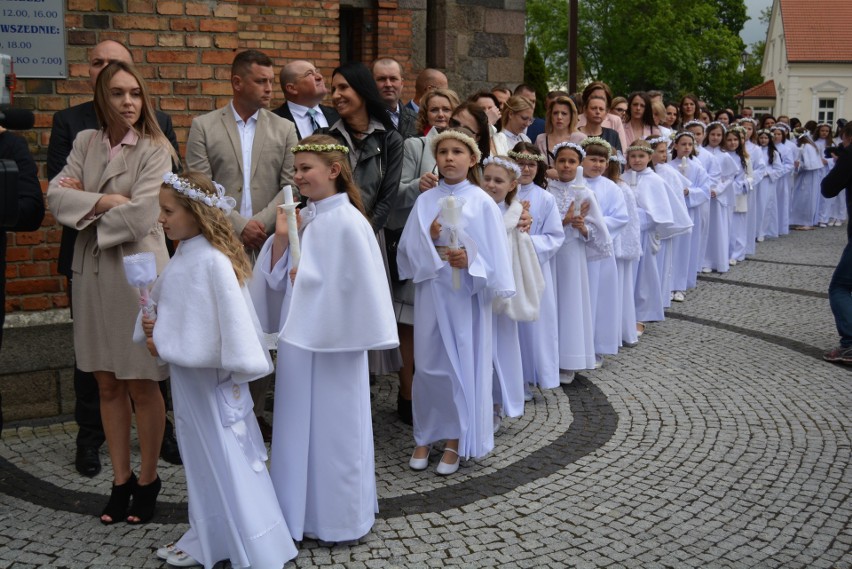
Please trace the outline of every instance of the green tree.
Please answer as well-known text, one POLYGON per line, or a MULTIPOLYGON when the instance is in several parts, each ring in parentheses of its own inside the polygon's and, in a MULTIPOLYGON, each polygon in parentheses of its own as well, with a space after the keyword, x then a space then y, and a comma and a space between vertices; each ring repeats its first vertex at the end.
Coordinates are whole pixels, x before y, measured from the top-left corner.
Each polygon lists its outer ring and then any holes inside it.
MULTIPOLYGON (((625 94, 634 90, 660 89, 675 99, 685 92, 694 92, 714 109, 731 105, 737 92, 742 88, 742 75, 740 71, 740 55, 744 46, 738 35, 747 19, 744 0, 582 0, 579 4, 579 46, 580 68, 585 70, 580 82, 598 79, 607 82, 617 94, 625 94)), ((527 0, 527 38, 538 43, 551 76, 564 83, 567 76, 567 1, 527 0)))
POLYGON ((536 96, 536 102, 535 115, 540 117, 544 115, 544 104, 548 90, 548 77, 545 62, 535 42, 529 42, 524 61, 524 82, 535 90, 536 96))
POLYGON ((554 87, 560 87, 567 84, 568 78, 568 0, 526 0, 526 37, 528 43, 534 41, 537 45, 544 60, 548 76, 554 87))

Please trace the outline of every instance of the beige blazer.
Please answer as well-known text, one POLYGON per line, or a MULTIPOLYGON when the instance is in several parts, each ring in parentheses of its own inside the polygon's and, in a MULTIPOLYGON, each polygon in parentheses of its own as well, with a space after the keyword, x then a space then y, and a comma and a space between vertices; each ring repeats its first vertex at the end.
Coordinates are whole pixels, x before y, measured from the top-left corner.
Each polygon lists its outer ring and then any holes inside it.
POLYGON ((153 144, 149 138, 142 138, 134 145, 125 145, 113 159, 109 161, 109 146, 102 136, 104 131, 84 130, 78 134, 64 168, 50 183, 47 193, 49 208, 61 224, 79 230, 72 260, 73 289, 72 302, 75 351, 78 367, 84 371, 112 371, 120 379, 165 379, 166 366, 158 366, 143 344, 133 344, 132 337, 138 310, 139 291, 128 284, 124 270, 123 259, 125 255, 148 251, 156 253, 158 274, 169 260, 162 229, 157 220, 159 215, 159 192, 165 172, 171 171, 171 160, 167 146, 153 144), (103 194, 121 194, 131 199, 129 203, 113 208, 100 216, 88 217, 103 194), (84 191, 60 187, 59 180, 64 177, 71 177, 82 181, 84 191))
MULTIPOLYGON (((186 146, 186 160, 190 170, 203 172, 225 187, 227 195, 234 197, 238 205, 229 216, 237 234, 241 234, 249 219, 240 215, 239 211, 243 196, 243 168, 241 142, 231 104, 193 119, 186 146)), ((277 205, 283 202, 282 186, 293 183, 293 169, 294 157, 290 149, 298 143, 297 131, 293 122, 278 116, 264 108, 259 113, 252 147, 251 180, 252 219, 260 221, 269 235, 274 231, 277 205)))

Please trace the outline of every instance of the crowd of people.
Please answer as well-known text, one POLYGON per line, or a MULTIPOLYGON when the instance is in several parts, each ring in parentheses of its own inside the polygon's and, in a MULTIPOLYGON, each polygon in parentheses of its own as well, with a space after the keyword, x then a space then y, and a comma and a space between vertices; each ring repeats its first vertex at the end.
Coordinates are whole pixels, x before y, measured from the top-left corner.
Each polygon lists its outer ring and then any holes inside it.
MULTIPOLYGON (((524 84, 511 91, 502 86, 460 97, 439 70, 425 69, 416 78, 414 99, 404 104, 402 66, 393 59, 344 64, 332 71, 330 97, 322 73, 309 61, 290 61, 279 72, 285 103, 270 111, 275 82, 272 59, 254 49, 236 54, 231 70, 232 102, 192 120, 183 169, 168 117, 154 111, 153 101, 125 46, 109 40, 93 48, 90 68, 95 96, 89 121, 70 133, 57 112, 50 144, 71 146, 51 166, 47 205, 61 225, 76 232, 69 264, 81 434, 91 408, 109 448, 114 484, 101 523, 152 521, 161 484, 156 463, 168 425, 161 381, 170 376, 176 436, 187 479, 190 528, 179 540, 156 551, 170 566, 211 566, 226 558, 236 567, 281 567, 298 553, 293 541, 354 542, 369 532, 378 511, 369 383, 390 372, 399 375, 398 419, 414 426, 410 469, 422 472, 437 455, 436 474, 450 477, 463 461, 491 453, 504 420, 520 416, 537 391, 571 383, 578 371, 604 366, 604 357, 637 344, 649 323, 663 320, 670 302, 683 302, 701 273, 725 272, 755 253, 756 244, 801 229, 843 224, 847 208, 818 193, 836 145, 830 124, 801 129, 785 117, 736 118, 729 109, 711 115, 691 94, 672 106, 654 92, 615 97, 604 83, 593 81, 581 93, 549 92, 544 119, 535 117, 535 92, 524 84), (125 279, 123 258, 142 252, 154 252, 159 277, 151 292, 157 313, 138 309, 139 293, 125 279), (138 478, 130 466, 130 424, 134 412, 142 460, 138 478), (264 419, 269 382, 275 381, 272 432, 264 419), (264 333, 277 335, 277 361, 273 367, 264 333), (98 390, 85 386, 90 373, 98 390), (271 443, 270 469, 264 439, 271 443)), ((97 475, 99 442, 78 438, 77 469, 87 475, 97 475)))

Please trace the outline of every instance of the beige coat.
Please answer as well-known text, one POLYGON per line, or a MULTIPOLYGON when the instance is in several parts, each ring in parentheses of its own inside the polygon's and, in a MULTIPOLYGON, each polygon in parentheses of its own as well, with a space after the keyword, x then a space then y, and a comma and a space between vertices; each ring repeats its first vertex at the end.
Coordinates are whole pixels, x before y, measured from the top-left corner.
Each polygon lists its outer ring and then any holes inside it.
MULTIPOLYGON (((250 187, 253 213, 251 219, 260 221, 268 235, 274 231, 277 205, 283 203, 282 186, 293 183, 293 170, 294 158, 291 148, 298 144, 298 136, 294 123, 265 109, 260 109, 252 146, 250 187)), ((237 234, 241 234, 249 220, 239 214, 243 196, 243 163, 240 136, 231 104, 193 119, 186 146, 186 160, 190 170, 204 173, 225 187, 227 194, 235 198, 237 206, 229 216, 237 234)))
POLYGON ((109 161, 109 144, 103 137, 103 131, 84 130, 76 137, 65 167, 50 183, 47 196, 50 210, 61 224, 79 230, 72 261, 73 287, 72 302, 76 364, 82 371, 111 371, 120 379, 165 379, 166 366, 158 366, 143 344, 133 343, 132 336, 138 312, 139 292, 127 283, 123 265, 123 256, 146 251, 155 252, 159 273, 169 259, 161 226, 157 222, 159 211, 159 193, 163 174, 171 169, 171 161, 167 147, 154 144, 147 138, 142 138, 134 145, 125 145, 113 159, 109 161), (113 208, 101 215, 87 218, 103 194, 120 194, 130 198, 130 202, 113 208), (63 176, 81 180, 84 191, 59 187, 59 181, 63 176))

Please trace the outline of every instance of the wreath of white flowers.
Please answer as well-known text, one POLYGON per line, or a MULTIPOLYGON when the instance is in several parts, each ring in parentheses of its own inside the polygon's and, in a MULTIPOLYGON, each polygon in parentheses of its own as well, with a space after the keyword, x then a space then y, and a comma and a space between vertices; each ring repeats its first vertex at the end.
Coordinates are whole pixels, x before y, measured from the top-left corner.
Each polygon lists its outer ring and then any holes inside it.
POLYGON ((723 135, 727 133, 728 127, 723 123, 719 121, 712 121, 706 125, 706 130, 709 130, 710 127, 715 126, 717 125, 721 127, 723 132, 723 135))
POLYGON ((517 161, 526 161, 545 162, 545 157, 540 154, 526 153, 516 152, 511 150, 507 152, 507 156, 517 161))
POLYGON ((683 125, 683 129, 686 129, 693 126, 698 126, 702 128, 702 130, 706 130, 706 126, 702 121, 698 120, 691 120, 689 121, 683 125))
MULTIPOLYGON (((639 151, 644 152, 649 154, 653 154, 653 148, 640 145, 632 145, 627 148, 627 154, 634 151, 639 151)), ((665 140, 661 140, 662 143, 665 140)))
POLYGON ((791 129, 791 128, 788 123, 782 122, 778 122, 771 128, 778 128, 783 129, 789 133, 791 129))
POLYGON ((765 134, 771 137, 772 135, 771 129, 759 129, 756 134, 759 135, 765 134))
POLYGON ((512 162, 496 156, 488 156, 483 162, 483 168, 493 164, 501 167, 511 172, 515 175, 515 179, 519 179, 521 176, 521 170, 518 165, 512 162))
POLYGON ((746 136, 746 132, 745 128, 739 125, 733 125, 735 126, 731 126, 728 130, 729 134, 731 132, 739 133, 744 137, 746 136))
POLYGON ((349 148, 343 145, 331 144, 300 144, 291 148, 291 153, 306 152, 341 152, 345 154, 349 153, 349 148))
POLYGON ((225 188, 217 182, 213 181, 213 185, 216 191, 216 195, 211 195, 206 193, 187 179, 180 177, 176 174, 170 171, 163 174, 163 182, 173 188, 181 194, 194 201, 222 210, 226 215, 230 213, 236 205, 236 201, 233 197, 225 195, 225 188))
POLYGON ((758 125, 757 124, 757 120, 754 119, 750 117, 741 117, 738 122, 741 124, 747 122, 751 123, 754 126, 758 125))
POLYGON ((448 129, 433 137, 431 141, 431 147, 433 155, 436 155, 438 145, 443 141, 449 139, 457 140, 466 145, 475 157, 478 163, 481 159, 481 152, 475 140, 470 136, 458 130, 448 129))
POLYGON ((557 156, 559 151, 565 148, 569 148, 575 150, 580 156, 581 160, 585 158, 586 153, 582 146, 574 142, 566 141, 555 145, 552 150, 553 156, 557 156))
POLYGON ((685 131, 680 131, 673 137, 673 141, 676 143, 679 139, 685 136, 689 137, 693 142, 694 144, 695 140, 695 136, 692 132, 683 130, 685 131))
POLYGON ((592 136, 593 137, 588 137, 582 140, 580 144, 581 144, 583 149, 590 145, 599 145, 605 147, 610 155, 612 152, 612 147, 610 143, 604 139, 600 137, 592 136))
POLYGON ((668 145, 671 141, 671 136, 660 136, 654 138, 648 139, 647 142, 653 147, 661 143, 665 143, 668 145))

